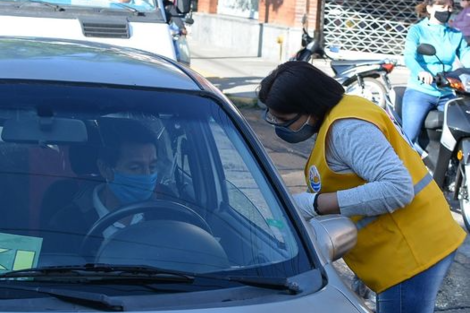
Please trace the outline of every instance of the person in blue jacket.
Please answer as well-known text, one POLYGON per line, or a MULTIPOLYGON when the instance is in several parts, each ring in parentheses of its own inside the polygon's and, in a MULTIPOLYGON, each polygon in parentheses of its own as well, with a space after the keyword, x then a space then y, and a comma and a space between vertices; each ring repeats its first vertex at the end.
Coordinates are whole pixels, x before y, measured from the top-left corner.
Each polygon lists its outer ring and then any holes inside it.
POLYGON ((410 27, 406 39, 404 54, 405 65, 410 69, 410 75, 403 100, 402 119, 403 131, 415 145, 418 151, 422 152, 416 143, 421 127, 428 112, 433 109, 443 110, 446 102, 456 96, 450 88, 440 90, 433 81, 433 76, 439 72, 452 70, 457 57, 464 67, 470 67, 470 48, 460 31, 448 26, 448 22, 454 6, 453 0, 425 0, 416 6, 416 11, 419 16, 426 16, 420 22, 410 27), (431 44, 436 48, 437 56, 424 56, 417 53, 417 47, 423 43, 431 44))

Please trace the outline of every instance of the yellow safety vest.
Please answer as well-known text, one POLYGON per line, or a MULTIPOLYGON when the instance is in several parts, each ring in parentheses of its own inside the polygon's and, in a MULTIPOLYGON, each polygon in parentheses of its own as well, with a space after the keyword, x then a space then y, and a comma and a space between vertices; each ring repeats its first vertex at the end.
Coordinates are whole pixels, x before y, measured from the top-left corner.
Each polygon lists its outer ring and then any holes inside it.
MULTIPOLYGON (((349 267, 375 292, 379 293, 429 268, 458 248, 465 239, 466 234, 453 218, 448 204, 442 192, 427 171, 418 153, 412 148, 400 129, 394 123, 383 109, 360 97, 347 95, 327 114, 318 134, 315 146, 305 168, 306 181, 310 192, 328 193, 353 188, 367 183, 354 173, 335 173, 326 164, 326 136, 331 126, 336 120, 350 118, 367 121, 377 126, 385 136, 410 173, 414 186, 415 196, 410 204, 393 212, 374 217, 355 216, 351 218, 359 229, 357 245, 343 258, 349 267)), ((367 138, 358 138, 358 140, 367 140, 367 138)))

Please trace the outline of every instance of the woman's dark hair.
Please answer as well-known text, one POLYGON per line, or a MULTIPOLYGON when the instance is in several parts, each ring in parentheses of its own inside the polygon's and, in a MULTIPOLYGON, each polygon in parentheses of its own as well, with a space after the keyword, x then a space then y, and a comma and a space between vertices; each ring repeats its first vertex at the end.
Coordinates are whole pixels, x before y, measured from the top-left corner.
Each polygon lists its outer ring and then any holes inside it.
POLYGON ((452 0, 425 0, 420 3, 421 4, 416 5, 415 10, 419 18, 420 17, 429 17, 429 13, 427 11, 427 6, 438 5, 447 5, 451 7, 455 6, 454 5, 454 1, 452 0))
POLYGON ((269 108, 282 113, 304 113, 311 114, 322 120, 326 113, 340 101, 344 94, 344 89, 341 84, 323 72, 307 62, 299 61, 289 61, 280 65, 266 77, 261 81, 258 93, 258 99, 269 108))

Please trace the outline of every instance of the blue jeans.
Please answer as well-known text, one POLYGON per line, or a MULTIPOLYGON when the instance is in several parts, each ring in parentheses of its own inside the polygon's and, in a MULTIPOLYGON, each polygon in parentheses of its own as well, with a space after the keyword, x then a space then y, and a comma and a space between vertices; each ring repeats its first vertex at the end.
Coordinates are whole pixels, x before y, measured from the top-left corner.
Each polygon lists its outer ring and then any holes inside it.
POLYGON ((377 313, 430 313, 434 312, 435 302, 438 291, 443 280, 446 275, 448 270, 454 259, 456 253, 455 251, 428 269, 384 291, 376 296, 377 313))
POLYGON ((416 143, 424 121, 429 111, 436 108, 443 112, 445 103, 451 99, 455 98, 455 95, 451 94, 439 97, 429 95, 425 93, 412 89, 407 88, 403 96, 402 113, 402 124, 403 130, 412 143, 416 143))

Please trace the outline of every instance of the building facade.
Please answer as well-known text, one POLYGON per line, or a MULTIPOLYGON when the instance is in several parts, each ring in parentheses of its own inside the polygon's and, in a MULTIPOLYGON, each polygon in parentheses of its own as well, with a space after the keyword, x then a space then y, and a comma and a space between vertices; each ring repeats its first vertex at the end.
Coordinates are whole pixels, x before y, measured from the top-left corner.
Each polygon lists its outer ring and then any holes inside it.
POLYGON ((408 27, 418 20, 414 10, 419 1, 403 0, 390 0, 386 1, 376 0, 285 0, 198 0, 197 9, 192 35, 197 39, 218 46, 229 47, 247 55, 255 55, 270 58, 277 58, 282 61, 288 59, 300 48, 302 29, 302 20, 306 21, 305 26, 312 36, 314 29, 324 29, 325 47, 338 46, 343 50, 377 54, 398 55, 402 53, 408 27))

